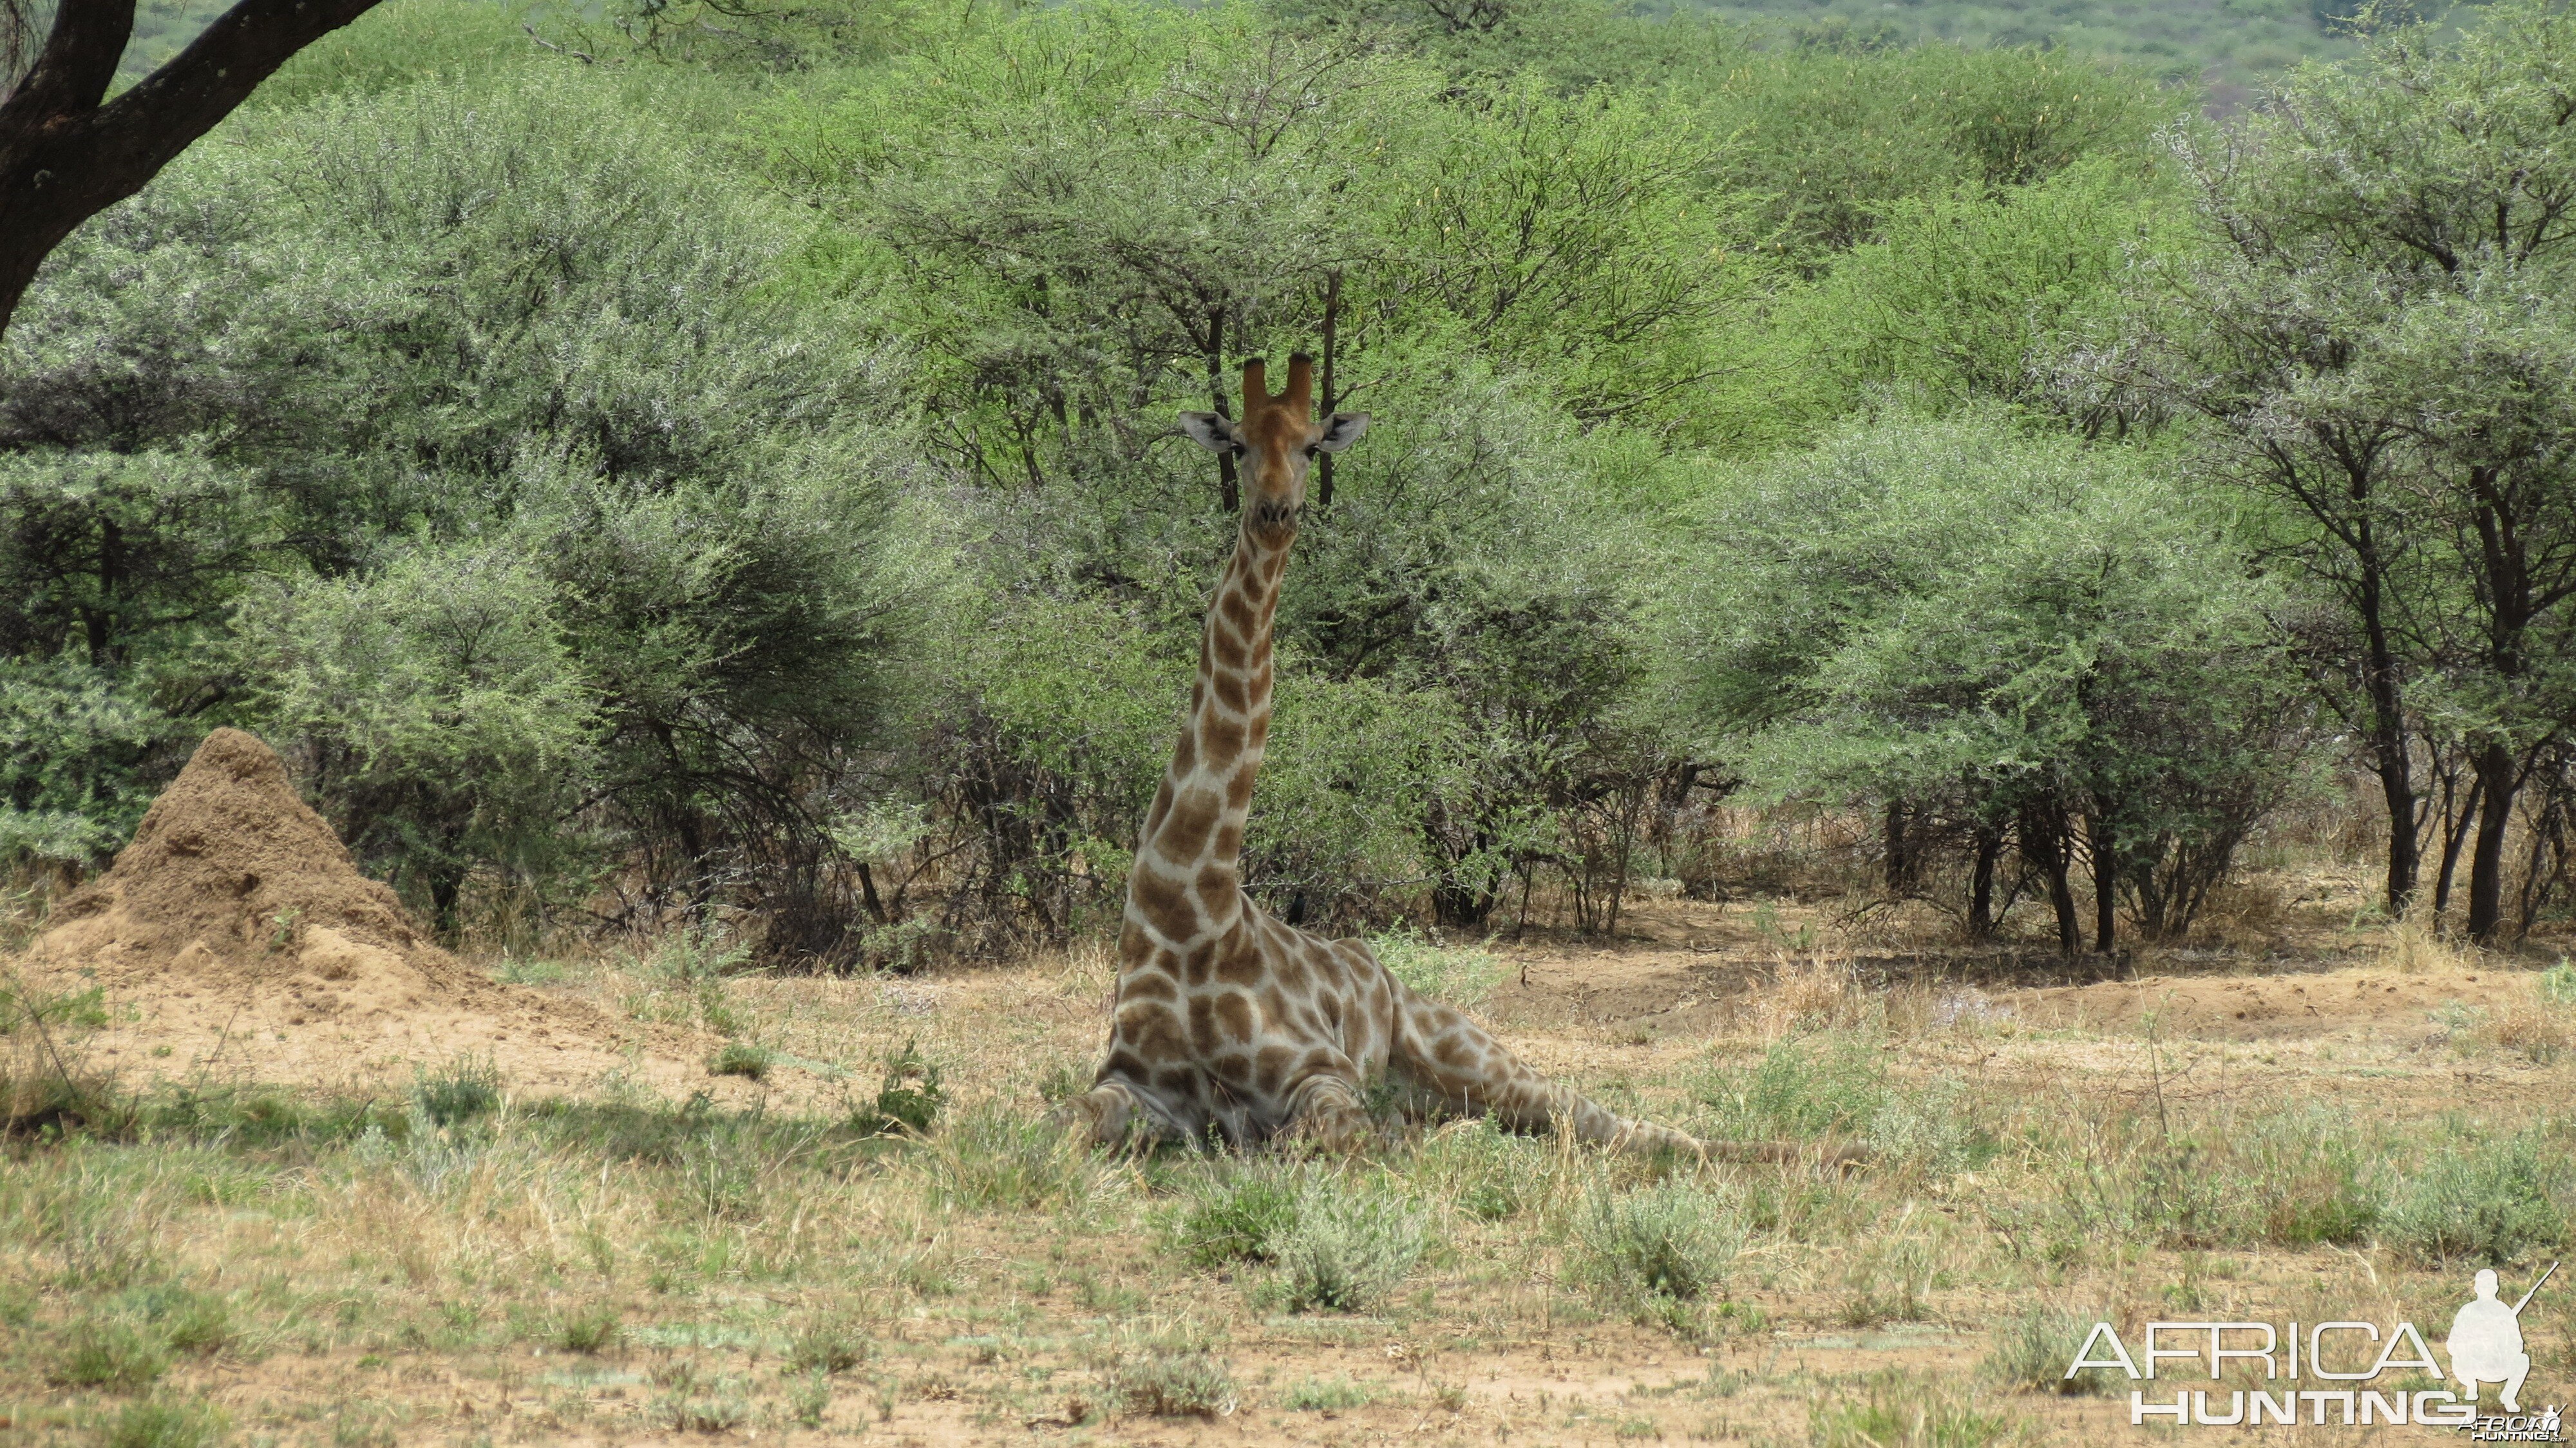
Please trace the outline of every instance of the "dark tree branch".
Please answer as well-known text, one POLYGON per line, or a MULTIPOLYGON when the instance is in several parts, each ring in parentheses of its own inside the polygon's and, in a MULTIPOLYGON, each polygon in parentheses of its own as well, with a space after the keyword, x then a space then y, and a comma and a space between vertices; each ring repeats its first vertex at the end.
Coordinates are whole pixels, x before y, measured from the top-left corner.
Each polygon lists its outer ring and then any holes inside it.
POLYGON ((371 9, 377 0, 243 0, 209 26, 186 50, 110 103, 104 97, 133 28, 134 0, 65 0, 29 73, 0 104, 0 330, 4 328, 45 257, 87 218, 140 190, 158 171, 240 104, 254 88, 301 48, 371 9))

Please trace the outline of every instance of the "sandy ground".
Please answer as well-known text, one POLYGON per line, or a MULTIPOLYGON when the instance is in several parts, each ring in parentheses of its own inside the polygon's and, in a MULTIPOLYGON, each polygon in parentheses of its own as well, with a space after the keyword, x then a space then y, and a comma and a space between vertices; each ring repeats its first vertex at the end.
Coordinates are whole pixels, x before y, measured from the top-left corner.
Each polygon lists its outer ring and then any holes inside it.
MULTIPOLYGON (((1705 1344, 1586 1307, 1560 1287, 1453 1260, 1396 1308, 1375 1316, 1297 1316, 1257 1310, 1233 1273, 1175 1271, 1150 1236, 1076 1236, 1045 1216, 989 1212, 885 1229, 887 1251, 926 1231, 954 1266, 956 1294, 889 1314, 875 1327, 880 1403, 853 1389, 836 1398, 820 1434, 763 1417, 732 1430, 742 1441, 1116 1444, 1706 1441, 1752 1445, 1820 1443, 1817 1406, 1883 1389, 1902 1403, 1944 1384, 2008 1421, 1997 1442, 2108 1443, 2172 1430, 2129 1428, 2125 1399, 2043 1397, 1980 1385, 1996 1330, 2038 1287, 1941 1281, 1920 1320, 1853 1325, 1839 1308, 1841 1259, 1755 1261, 1728 1293, 1746 1316, 1705 1344), (1219 1324, 1241 1401, 1222 1416, 1109 1418, 1083 1355, 1130 1321, 1187 1318, 1219 1324), (1338 1409, 1285 1407, 1288 1384, 1348 1379, 1374 1400, 1338 1409)), ((2321 926, 2303 948, 2258 961, 2218 954, 2142 956, 2115 970, 1850 948, 1828 958, 1869 985, 1849 998, 1883 1015, 1890 1069, 2039 1098, 2174 1105, 2316 1099, 2370 1120, 2537 1117, 2576 1101, 2576 1066, 2461 1045, 2465 1012, 2511 1010, 2542 961, 2466 960, 2401 971, 2378 949, 2321 926)), ((838 1102, 903 1042, 950 1063, 957 1091, 1037 1108, 1036 1083, 1052 1071, 1088 1072, 1107 1024, 1107 964, 1089 955, 901 979, 747 978, 728 984, 735 1005, 789 1061, 765 1083, 708 1078, 687 1050, 609 1052, 546 1039, 548 1010, 636 1031, 633 977, 596 969, 547 990, 509 989, 510 1011, 356 1040, 317 1014, 296 1034, 305 1052, 359 1048, 381 1068, 489 1049, 525 1094, 636 1088, 671 1101, 710 1087, 787 1112, 838 1102)), ((343 1348, 187 1365, 173 1381, 232 1412, 243 1442, 634 1443, 693 1439, 646 1420, 690 1322, 810 1303, 812 1287, 748 1279, 696 1303, 633 1297, 626 1343, 599 1356, 520 1348, 525 1357, 343 1348)), ((1481 1013, 1532 1062, 1602 1089, 1633 1082, 1649 1094, 1710 1058, 1758 1056, 1760 1013, 1818 969, 1776 940, 1814 915, 1784 905, 1758 930, 1745 908, 1640 902, 1622 939, 1606 944, 1559 936, 1489 944, 1504 968, 1481 1013)), ((2102 1243, 2084 1271, 2047 1289, 2118 1304, 2125 1319, 2412 1319, 2435 1339, 2466 1290, 2362 1248, 2176 1253, 2102 1243)), ((211 1024, 233 1008, 178 996, 97 1036, 100 1059, 192 1064, 190 1042, 222 1039, 212 1058, 259 1076, 272 1041, 211 1024)), ((1993 1230, 1973 1175, 1880 1203, 1889 1239, 1970 1242, 1993 1230)), ((2566 1402, 2576 1365, 2568 1305, 2543 1302, 2530 1318, 2534 1402, 2566 1402)), ((2303 1425, 2188 1429, 2189 1441, 2307 1444, 2426 1441, 2434 1430, 2303 1425)), ((26 1411, 0 1443, 76 1441, 26 1411)), ((753 1379, 779 1372, 756 1345, 738 1359, 699 1353, 753 1379)))

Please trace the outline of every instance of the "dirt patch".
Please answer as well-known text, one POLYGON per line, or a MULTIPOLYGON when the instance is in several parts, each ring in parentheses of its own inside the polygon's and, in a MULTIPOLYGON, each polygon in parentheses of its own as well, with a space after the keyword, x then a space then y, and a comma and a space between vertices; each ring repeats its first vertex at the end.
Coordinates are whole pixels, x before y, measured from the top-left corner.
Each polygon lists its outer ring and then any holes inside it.
POLYGON ((681 1032, 619 1020, 593 1006, 495 982, 433 944, 386 885, 363 876, 329 824, 299 799, 277 754, 247 732, 217 729, 148 813, 111 870, 64 901, 19 965, 38 986, 59 990, 101 987, 110 1024, 85 1042, 93 1062, 136 1084, 158 1077, 266 1082, 364 1090, 407 1082, 414 1068, 488 1056, 513 1091, 553 1095, 622 1080, 665 1094, 707 1089, 743 1095, 748 1083, 709 1079, 700 1060, 708 1046, 681 1032))
POLYGON ((2134 1034, 2152 1024, 2165 1037, 2213 1040, 2293 1040, 2373 1034, 2419 1039, 2441 1030, 2436 1014, 2451 1004, 2490 1010, 2517 1002, 2530 992, 2528 975, 2508 968, 2399 974, 2365 967, 2311 973, 2256 976, 2180 976, 2013 993, 2015 1009, 2033 1024, 2079 1028, 2107 1035, 2134 1034))

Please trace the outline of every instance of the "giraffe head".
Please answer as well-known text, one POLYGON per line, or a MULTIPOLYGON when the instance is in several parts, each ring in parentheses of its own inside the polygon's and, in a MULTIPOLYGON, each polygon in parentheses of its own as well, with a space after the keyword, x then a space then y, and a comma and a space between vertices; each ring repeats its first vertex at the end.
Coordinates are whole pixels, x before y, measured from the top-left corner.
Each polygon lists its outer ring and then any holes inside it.
POLYGON ((1243 400, 1240 418, 1231 421, 1214 412, 1184 412, 1179 419, 1183 431, 1211 452, 1230 453, 1239 461, 1246 484, 1243 506, 1245 528, 1264 535, 1293 531, 1305 501, 1308 469, 1316 454, 1341 450, 1364 433, 1370 421, 1367 413, 1336 413, 1320 422, 1315 419, 1312 395, 1312 359, 1300 352, 1290 358, 1286 390, 1274 396, 1267 390, 1265 361, 1256 358, 1243 364, 1243 400))

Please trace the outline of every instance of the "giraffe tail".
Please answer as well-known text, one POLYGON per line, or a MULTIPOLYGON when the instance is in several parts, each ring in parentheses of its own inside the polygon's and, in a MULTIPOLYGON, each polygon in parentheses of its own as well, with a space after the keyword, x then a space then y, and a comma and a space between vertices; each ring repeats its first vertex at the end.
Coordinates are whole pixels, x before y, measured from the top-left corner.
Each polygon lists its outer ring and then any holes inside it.
POLYGON ((1704 1161, 1849 1166, 1868 1159, 1866 1149, 1846 1144, 1763 1141, 1707 1141, 1661 1125, 1618 1115, 1569 1086, 1540 1075, 1462 1011, 1415 993, 1390 977, 1396 993, 1396 1027, 1390 1053, 1390 1071, 1419 1103, 1450 1115, 1488 1114, 1507 1129, 1535 1134, 1563 1129, 1580 1140, 1644 1156, 1672 1155, 1704 1161))

